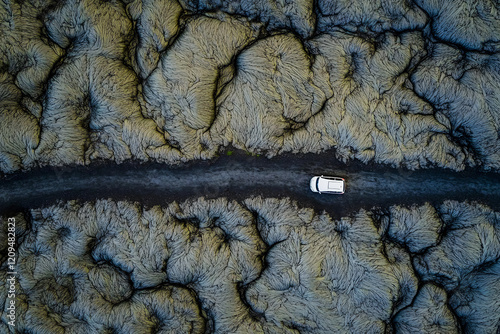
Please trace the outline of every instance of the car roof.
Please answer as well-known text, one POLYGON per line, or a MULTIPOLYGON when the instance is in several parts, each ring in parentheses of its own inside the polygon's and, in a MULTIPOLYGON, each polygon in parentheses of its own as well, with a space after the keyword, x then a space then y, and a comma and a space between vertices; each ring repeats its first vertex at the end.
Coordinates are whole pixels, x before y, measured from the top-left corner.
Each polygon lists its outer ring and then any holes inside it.
POLYGON ((344 181, 340 178, 328 178, 322 177, 319 179, 318 186, 318 190, 321 192, 343 192, 344 190, 344 181))

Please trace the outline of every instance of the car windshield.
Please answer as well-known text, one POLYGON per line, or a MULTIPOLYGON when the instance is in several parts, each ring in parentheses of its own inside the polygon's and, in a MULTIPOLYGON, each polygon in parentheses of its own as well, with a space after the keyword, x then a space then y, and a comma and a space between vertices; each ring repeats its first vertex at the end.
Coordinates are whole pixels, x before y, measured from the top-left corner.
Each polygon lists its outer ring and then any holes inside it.
POLYGON ((316 188, 319 192, 319 185, 320 177, 317 177, 316 182, 316 188))

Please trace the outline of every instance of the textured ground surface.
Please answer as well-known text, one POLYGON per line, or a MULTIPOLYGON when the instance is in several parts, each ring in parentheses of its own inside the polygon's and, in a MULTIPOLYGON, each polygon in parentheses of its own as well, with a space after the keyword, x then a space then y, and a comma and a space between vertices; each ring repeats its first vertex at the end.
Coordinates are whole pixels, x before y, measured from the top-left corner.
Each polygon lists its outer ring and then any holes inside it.
POLYGON ((498 170, 500 166, 500 4, 492 0, 414 1, 351 1, 341 0, 312 2, 307 0, 273 1, 258 0, 224 1, 153 0, 117 1, 81 0, 55 1, 5 1, 0 6, 0 170, 7 173, 42 165, 89 164, 98 159, 120 162, 129 159, 175 164, 183 161, 211 158, 228 145, 271 157, 284 152, 318 152, 333 148, 332 155, 344 161, 355 159, 411 168, 437 166, 460 170, 470 166, 498 170))
MULTIPOLYGON (((462 330, 473 333, 496 333, 500 319, 500 289, 500 213, 475 203, 447 201, 436 207, 429 205, 406 207, 393 206, 384 211, 360 211, 351 216, 334 221, 326 214, 318 214, 287 199, 253 197, 238 203, 221 198, 211 200, 199 199, 146 208, 137 203, 104 200, 83 203, 67 202, 16 216, 19 242, 18 250, 17 329, 24 332, 77 333, 114 332, 125 333, 175 332, 268 333, 329 333, 333 332, 374 333, 395 330, 399 333, 456 333, 462 330)), ((4 302, 7 293, 1 292, 0 301, 4 302)))
POLYGON ((1 0, 0 5, 0 277, 0 332, 46 333, 500 333, 500 2, 492 0, 235 0, 65 0, 1 0), (16 327, 7 325, 7 220, 16 218, 16 327), (308 191, 308 178, 314 173, 346 176, 348 191, 343 197, 314 195, 308 191))

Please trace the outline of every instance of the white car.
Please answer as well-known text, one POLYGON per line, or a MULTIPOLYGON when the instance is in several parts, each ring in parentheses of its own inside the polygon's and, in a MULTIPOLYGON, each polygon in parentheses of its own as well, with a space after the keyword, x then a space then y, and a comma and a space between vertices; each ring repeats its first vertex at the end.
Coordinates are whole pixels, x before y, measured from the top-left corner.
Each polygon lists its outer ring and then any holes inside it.
POLYGON ((310 183, 310 187, 311 191, 316 192, 322 194, 322 193, 331 194, 343 194, 345 190, 345 181, 343 178, 326 176, 320 175, 322 176, 315 176, 311 179, 310 183))

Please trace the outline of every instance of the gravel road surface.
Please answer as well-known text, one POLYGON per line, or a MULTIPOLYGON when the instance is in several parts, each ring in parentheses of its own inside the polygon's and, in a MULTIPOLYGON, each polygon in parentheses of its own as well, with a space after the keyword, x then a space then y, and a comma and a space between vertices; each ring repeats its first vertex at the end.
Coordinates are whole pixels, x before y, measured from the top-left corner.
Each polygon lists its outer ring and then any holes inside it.
POLYGON ((340 163, 328 154, 286 155, 271 159, 247 155, 241 152, 236 152, 230 156, 225 155, 213 161, 196 162, 177 167, 155 164, 126 163, 119 165, 104 163, 100 165, 55 168, 51 167, 5 177, 0 182, 0 211, 6 213, 53 204, 59 200, 93 200, 101 198, 138 201, 147 206, 162 204, 176 200, 181 201, 191 197, 203 196, 207 198, 226 197, 239 200, 253 196, 276 197, 289 197, 298 201, 299 205, 315 208, 319 212, 324 210, 336 218, 355 212, 361 208, 384 207, 396 204, 420 204, 426 202, 438 204, 446 199, 478 201, 488 205, 495 210, 500 209, 500 175, 496 173, 487 173, 474 170, 459 172, 436 169, 413 171, 352 163, 347 165, 340 163), (312 176, 321 174, 340 176, 346 178, 346 193, 342 195, 321 195, 312 193, 309 189, 309 181, 312 176))

